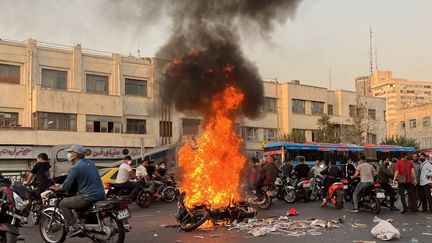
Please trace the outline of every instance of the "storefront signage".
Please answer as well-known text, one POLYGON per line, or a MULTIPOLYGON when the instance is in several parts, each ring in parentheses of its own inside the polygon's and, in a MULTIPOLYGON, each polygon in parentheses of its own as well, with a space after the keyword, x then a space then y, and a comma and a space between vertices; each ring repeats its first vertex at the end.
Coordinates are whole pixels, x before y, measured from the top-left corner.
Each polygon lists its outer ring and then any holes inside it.
POLYGON ((0 146, 0 159, 6 159, 25 158, 31 158, 33 157, 33 153, 32 148, 31 146, 0 146))

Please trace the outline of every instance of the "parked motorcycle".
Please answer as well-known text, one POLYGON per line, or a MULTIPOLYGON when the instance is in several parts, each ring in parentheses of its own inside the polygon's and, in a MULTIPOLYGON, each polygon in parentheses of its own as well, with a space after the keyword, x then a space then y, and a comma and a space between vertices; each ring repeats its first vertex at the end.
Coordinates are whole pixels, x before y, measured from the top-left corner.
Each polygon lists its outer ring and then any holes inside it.
POLYGON ((243 202, 234 202, 225 207, 217 208, 213 208, 209 202, 205 202, 192 208, 187 207, 184 201, 186 193, 182 192, 178 199, 178 207, 177 211, 175 215, 176 219, 180 224, 180 228, 184 231, 191 231, 197 228, 202 225, 205 221, 210 220, 215 224, 223 222, 232 222, 236 220, 240 222, 247 218, 255 217, 256 213, 247 203, 243 202))
POLYGON ((339 209, 343 207, 344 201, 344 183, 339 181, 334 183, 329 187, 328 192, 326 196, 326 200, 320 205, 323 207, 325 207, 328 202, 329 202, 334 205, 336 209, 339 209))
POLYGON ((155 181, 156 192, 157 191, 158 191, 160 195, 160 197, 154 197, 156 202, 157 201, 162 200, 166 202, 170 203, 174 201, 176 197, 176 188, 173 186, 171 185, 175 185, 171 180, 170 178, 165 179, 167 180, 159 181, 155 181))
MULTIPOLYGON (((74 211, 74 215, 79 225, 83 228, 83 232, 78 237, 86 237, 91 239, 95 242, 115 242, 120 243, 124 242, 126 232, 129 231, 129 227, 128 218, 130 218, 130 214, 127 201, 114 199, 110 200, 99 201, 95 203, 88 209, 78 210, 74 211)), ((43 197, 49 201, 50 207, 43 210, 39 226, 41 235, 44 241, 51 243, 60 243, 65 241, 67 233, 67 227, 66 227, 63 214, 58 205, 65 196, 65 194, 61 192, 48 191, 43 193, 43 197)))
POLYGON ((324 180, 323 176, 319 175, 315 175, 310 181, 311 189, 310 200, 313 201, 314 201, 321 198, 323 187, 323 180, 324 180))
POLYGON ((293 203, 297 200, 302 200, 303 198, 304 202, 309 202, 311 196, 310 181, 308 178, 304 178, 299 181, 295 179, 290 179, 290 184, 287 188, 287 192, 283 199, 289 203, 293 203))
MULTIPOLYGON (((143 208, 148 208, 153 202, 153 194, 148 183, 147 184, 144 180, 140 180, 135 183, 138 183, 139 188, 137 193, 136 194, 135 198, 131 199, 131 201, 136 203, 139 206, 143 208)), ((131 189, 124 188, 120 185, 122 184, 113 183, 109 183, 108 185, 108 189, 106 194, 107 198, 118 197, 126 201, 131 191, 131 189)))
POLYGON ((22 222, 26 222, 26 218, 19 214, 17 207, 19 207, 16 203, 15 199, 16 195, 13 191, 11 187, 11 181, 6 178, 1 178, 0 181, 0 242, 16 242, 19 235, 19 228, 22 222))

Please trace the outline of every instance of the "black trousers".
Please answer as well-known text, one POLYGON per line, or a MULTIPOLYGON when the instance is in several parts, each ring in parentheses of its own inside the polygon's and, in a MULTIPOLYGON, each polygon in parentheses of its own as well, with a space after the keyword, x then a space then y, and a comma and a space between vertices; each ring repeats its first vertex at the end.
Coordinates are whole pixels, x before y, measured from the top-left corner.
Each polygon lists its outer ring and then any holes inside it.
POLYGON ((386 194, 388 194, 390 197, 390 206, 393 207, 394 205, 396 193, 395 191, 388 182, 380 182, 381 187, 385 190, 386 194))
POLYGON ((399 183, 398 188, 403 208, 404 212, 405 211, 408 209, 414 211, 415 203, 414 200, 414 190, 413 192, 414 185, 410 183, 399 183), (409 203, 410 208, 408 208, 407 203, 405 199, 405 194, 406 190, 408 193, 408 200, 410 200, 410 205, 409 203))
POLYGON ((423 186, 421 186, 420 195, 420 197, 422 201, 422 207, 423 211, 431 211, 432 213, 432 199, 431 190, 430 192, 431 186, 427 184, 423 186))

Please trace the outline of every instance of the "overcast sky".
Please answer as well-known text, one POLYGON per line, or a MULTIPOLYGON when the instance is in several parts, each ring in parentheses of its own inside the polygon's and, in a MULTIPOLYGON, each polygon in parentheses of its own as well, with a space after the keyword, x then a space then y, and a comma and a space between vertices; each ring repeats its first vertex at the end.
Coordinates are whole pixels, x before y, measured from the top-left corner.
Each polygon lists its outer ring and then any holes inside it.
MULTIPOLYGON (((278 26, 272 34, 270 40, 244 35, 242 47, 248 58, 258 66, 261 76, 266 79, 276 78, 280 81, 297 79, 306 84, 329 87, 329 69, 332 74, 332 88, 354 90, 354 77, 369 74, 369 26, 372 25, 376 45, 378 50, 378 69, 393 70, 395 76, 416 80, 432 80, 432 13, 432 0, 364 0, 360 1, 350 0, 303 0, 294 17, 278 26)), ((145 17, 130 6, 106 7, 105 0, 1 0, 0 17, 0 39, 24 40, 31 37, 40 41, 69 45, 80 43, 86 48, 125 54, 131 53, 136 55, 138 48, 142 55, 152 57, 170 35, 170 18, 154 18, 151 11, 145 17)), ((135 3, 141 0, 128 0, 135 3)))

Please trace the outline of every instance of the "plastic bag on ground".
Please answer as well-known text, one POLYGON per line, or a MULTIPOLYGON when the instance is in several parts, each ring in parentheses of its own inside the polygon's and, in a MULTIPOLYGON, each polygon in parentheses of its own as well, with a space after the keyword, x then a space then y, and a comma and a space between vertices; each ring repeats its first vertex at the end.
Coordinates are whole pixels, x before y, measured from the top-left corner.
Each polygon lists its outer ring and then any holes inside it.
POLYGON ((400 231, 397 229, 390 223, 384 220, 381 220, 376 226, 372 228, 371 233, 373 236, 381 240, 388 241, 386 240, 399 239, 400 237, 400 231))

